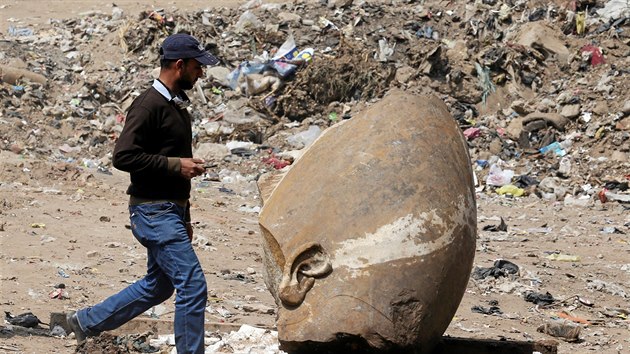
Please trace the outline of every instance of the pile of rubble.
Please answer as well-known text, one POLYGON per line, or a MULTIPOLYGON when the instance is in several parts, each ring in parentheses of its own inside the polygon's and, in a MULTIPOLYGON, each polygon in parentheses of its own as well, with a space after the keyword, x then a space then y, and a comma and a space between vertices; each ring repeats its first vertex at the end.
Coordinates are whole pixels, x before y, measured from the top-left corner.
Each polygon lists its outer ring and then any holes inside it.
POLYGON ((114 6, 111 15, 96 13, 77 19, 51 20, 49 29, 36 33, 28 28, 10 28, 1 44, 2 107, 0 117, 4 132, 0 147, 21 154, 47 156, 51 159, 78 163, 106 171, 110 166, 110 150, 124 122, 125 110, 154 77, 158 46, 168 34, 184 31, 197 36, 223 63, 207 70, 207 78, 195 88, 193 111, 197 148, 209 143, 248 142, 228 145, 228 149, 205 146, 205 157, 238 170, 247 165, 243 173, 287 166, 292 157, 274 154, 302 148, 316 137, 319 131, 352 115, 394 87, 420 92, 434 92, 444 99, 466 135, 481 187, 505 187, 503 192, 514 195, 532 192, 546 198, 563 200, 566 194, 578 203, 589 204, 607 183, 621 188, 599 198, 627 200, 627 195, 617 195, 626 188, 630 133, 628 82, 630 9, 624 1, 559 1, 542 4, 524 1, 414 2, 377 3, 342 1, 267 4, 253 0, 238 9, 221 8, 192 12, 148 11, 129 15, 114 6))
POLYGON ((125 110, 156 74, 157 48, 168 34, 184 31, 197 36, 223 63, 210 69, 192 93, 195 142, 208 159, 245 173, 287 166, 293 155, 281 153, 305 147, 324 128, 346 119, 394 87, 438 94, 447 104, 467 137, 481 188, 507 187, 501 193, 516 195, 533 192, 544 198, 563 200, 567 194, 577 204, 590 204, 598 192, 601 200, 616 199, 627 200, 628 195, 617 195, 627 188, 630 125, 629 74, 630 10, 624 1, 559 1, 544 3, 522 1, 412 2, 375 3, 355 1, 303 2, 268 4, 253 0, 238 9, 222 8, 192 12, 145 11, 139 14, 126 14, 116 6, 110 14, 93 13, 77 19, 51 20, 49 29, 35 33, 31 28, 11 28, 2 35, 0 61, 1 91, 0 125, 4 130, 0 147, 20 154, 41 156, 109 171, 112 146, 124 123, 125 110), (622 190, 605 191, 606 183, 622 190))

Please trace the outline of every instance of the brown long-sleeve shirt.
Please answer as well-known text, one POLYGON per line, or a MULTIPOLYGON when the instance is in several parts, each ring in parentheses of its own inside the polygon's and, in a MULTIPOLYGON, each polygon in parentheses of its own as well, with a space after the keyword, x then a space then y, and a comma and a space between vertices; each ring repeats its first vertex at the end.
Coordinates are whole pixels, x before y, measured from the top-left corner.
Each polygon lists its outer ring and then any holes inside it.
POLYGON ((190 197, 191 181, 180 175, 180 165, 179 158, 192 158, 192 135, 191 118, 186 109, 180 109, 171 101, 158 92, 155 87, 151 87, 134 100, 129 110, 123 130, 115 146, 113 157, 113 164, 115 168, 130 173, 131 183, 126 192, 133 197, 151 200, 186 200, 190 197))

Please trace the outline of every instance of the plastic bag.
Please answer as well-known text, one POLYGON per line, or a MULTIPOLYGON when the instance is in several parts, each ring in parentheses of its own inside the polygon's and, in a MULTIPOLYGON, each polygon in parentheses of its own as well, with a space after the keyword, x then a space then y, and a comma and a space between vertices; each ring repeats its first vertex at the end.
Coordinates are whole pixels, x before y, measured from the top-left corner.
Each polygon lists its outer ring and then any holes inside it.
POLYGON ((252 28, 258 28, 263 26, 262 22, 261 22, 251 10, 246 10, 240 17, 238 21, 235 26, 235 32, 240 33, 248 30, 252 28))
POLYGON ((502 186, 510 184, 512 179, 514 175, 514 171, 510 170, 502 170, 497 164, 493 164, 490 168, 489 173, 486 179, 486 184, 488 185, 501 187, 502 186))
POLYGON ((273 61, 271 65, 272 68, 277 71, 279 75, 283 78, 289 77, 295 73, 297 69, 297 66, 295 65, 280 61, 273 61))
POLYGON ((299 53, 297 49, 293 35, 289 33, 289 35, 285 41, 282 45, 278 50, 272 59, 277 60, 281 59, 292 60, 299 53))
POLYGON ((296 134, 287 138, 287 142, 294 147, 299 148, 303 148, 308 146, 313 143, 322 132, 320 128, 315 125, 311 125, 307 130, 296 134))
POLYGON ((255 62, 244 61, 236 68, 231 72, 227 76, 227 81, 230 88, 234 90, 239 86, 239 79, 241 75, 259 74, 265 70, 267 66, 267 64, 255 62))

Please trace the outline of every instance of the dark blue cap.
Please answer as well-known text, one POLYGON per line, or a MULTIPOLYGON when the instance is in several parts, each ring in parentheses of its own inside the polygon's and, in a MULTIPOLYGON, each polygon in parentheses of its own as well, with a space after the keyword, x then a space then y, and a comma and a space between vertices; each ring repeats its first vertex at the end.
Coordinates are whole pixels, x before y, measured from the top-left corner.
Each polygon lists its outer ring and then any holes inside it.
POLYGON ((215 65, 219 63, 219 61, 216 57, 205 51, 204 46, 199 43, 199 41, 190 35, 182 33, 178 33, 170 36, 165 39, 160 49, 160 58, 168 60, 188 59, 193 58, 203 65, 215 65))

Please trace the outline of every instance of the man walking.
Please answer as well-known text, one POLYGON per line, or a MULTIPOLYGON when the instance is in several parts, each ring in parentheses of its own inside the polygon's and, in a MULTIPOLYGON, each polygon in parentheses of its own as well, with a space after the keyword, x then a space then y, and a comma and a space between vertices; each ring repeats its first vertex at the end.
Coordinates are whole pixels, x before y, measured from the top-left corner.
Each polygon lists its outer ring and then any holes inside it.
POLYGON ((203 160, 192 157, 192 134, 191 117, 185 108, 190 102, 184 91, 190 89, 203 74, 203 65, 217 65, 218 59, 206 52, 194 37, 186 34, 174 34, 165 40, 160 49, 160 74, 151 87, 135 99, 129 110, 123 130, 114 149, 113 164, 116 168, 130 173, 131 183, 127 191, 130 196, 129 207, 131 228, 134 236, 147 250, 147 273, 145 277, 95 306, 68 313, 68 322, 80 344, 88 337, 117 328, 138 315, 170 298, 175 290, 176 294, 174 329, 177 354, 198 354, 204 352, 204 317, 207 294, 206 281, 200 264, 191 244, 193 232, 190 222, 190 203, 191 178, 204 174, 203 160))

